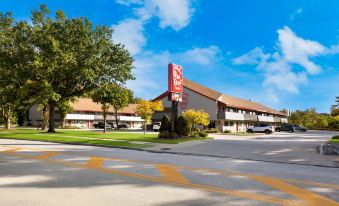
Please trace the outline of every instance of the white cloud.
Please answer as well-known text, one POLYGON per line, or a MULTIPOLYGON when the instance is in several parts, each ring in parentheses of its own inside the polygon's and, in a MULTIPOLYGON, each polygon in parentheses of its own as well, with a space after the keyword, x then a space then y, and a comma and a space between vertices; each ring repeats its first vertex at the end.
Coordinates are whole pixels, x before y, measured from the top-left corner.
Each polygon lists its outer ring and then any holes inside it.
POLYGON ((239 57, 233 59, 233 64, 247 64, 256 65, 257 70, 262 73, 264 79, 262 84, 269 91, 269 95, 277 101, 278 95, 273 96, 273 93, 279 90, 284 92, 298 94, 300 85, 307 84, 307 74, 315 75, 321 71, 321 67, 313 62, 311 59, 317 56, 326 54, 328 51, 323 45, 315 41, 307 40, 297 36, 291 29, 285 26, 284 28, 278 30, 278 39, 277 43, 278 47, 276 52, 272 53, 264 53, 262 49, 258 47, 255 48, 249 52, 239 57), (304 69, 303 71, 295 71, 294 66, 297 65, 304 69))
POLYGON ((143 0, 116 0, 117 3, 120 4, 127 6, 129 6, 133 4, 142 4, 143 2, 143 0))
POLYGON ((145 51, 136 55, 134 65, 135 66, 134 73, 136 80, 130 81, 128 82, 127 86, 134 91, 136 96, 147 98, 155 98, 154 94, 161 94, 166 87, 167 83, 167 64, 171 62, 179 63, 177 61, 184 66, 191 65, 203 66, 213 64, 217 58, 219 51, 218 47, 212 45, 208 47, 202 48, 195 48, 178 53, 172 53, 168 51, 164 51, 159 53, 145 51))
POLYGON ((233 63, 238 65, 243 64, 258 64, 265 59, 268 59, 270 55, 264 53, 261 48, 257 47, 255 48, 249 52, 241 56, 234 59, 233 58, 233 63))
POLYGON ((113 41, 124 44, 129 51, 133 54, 136 54, 141 51, 143 46, 147 43, 147 39, 145 37, 143 32, 144 32, 143 22, 141 20, 135 19, 127 19, 122 21, 115 25, 112 25, 112 29, 114 30, 112 37, 113 41))
POLYGON ((303 10, 303 8, 299 8, 297 9, 290 14, 290 20, 293 21, 294 21, 297 16, 302 14, 303 10))
POLYGON ((147 20, 153 17, 159 18, 160 22, 159 26, 162 28, 170 27, 177 31, 187 26, 189 23, 194 12, 194 10, 192 7, 192 0, 133 0, 117 0, 117 3, 128 6, 135 5, 143 5, 134 10, 138 18, 143 20, 147 20))
POLYGON ((298 64, 302 66, 306 69, 308 73, 313 74, 320 72, 321 68, 319 65, 317 65, 308 58, 311 58, 325 53, 326 49, 323 45, 315 41, 310 40, 306 40, 297 36, 291 29, 285 26, 284 28, 277 31, 279 35, 279 40, 278 44, 285 59, 289 62, 298 64))
POLYGON ((217 61, 218 55, 220 54, 220 50, 217 46, 213 45, 210 46, 205 48, 195 48, 187 51, 181 54, 179 54, 179 58, 183 60, 185 62, 203 65, 206 65, 211 64, 217 61))
POLYGON ((153 2, 156 6, 156 16, 160 18, 160 27, 162 28, 171 27, 175 30, 179 30, 187 26, 190 21, 192 15, 194 11, 195 10, 191 8, 191 4, 190 0, 153 0, 153 2))

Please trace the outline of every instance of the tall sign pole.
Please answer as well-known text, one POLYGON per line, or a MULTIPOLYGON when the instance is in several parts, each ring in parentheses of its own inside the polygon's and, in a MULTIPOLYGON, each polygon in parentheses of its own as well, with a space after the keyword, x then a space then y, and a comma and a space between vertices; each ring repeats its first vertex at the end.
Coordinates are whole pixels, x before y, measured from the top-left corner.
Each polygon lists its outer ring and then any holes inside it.
POLYGON ((183 67, 172 63, 168 64, 168 100, 172 102, 171 117, 171 131, 175 131, 175 125, 178 115, 178 102, 182 102, 183 84, 183 67))

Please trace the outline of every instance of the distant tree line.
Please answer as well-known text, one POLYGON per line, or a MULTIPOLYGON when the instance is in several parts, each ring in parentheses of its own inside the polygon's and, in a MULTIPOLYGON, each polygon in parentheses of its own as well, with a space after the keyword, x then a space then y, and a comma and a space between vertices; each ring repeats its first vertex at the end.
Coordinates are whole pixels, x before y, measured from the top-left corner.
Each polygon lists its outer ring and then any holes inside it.
POLYGON ((304 111, 296 110, 294 113, 293 111, 288 119, 289 123, 295 124, 299 124, 307 127, 311 129, 324 128, 324 129, 328 128, 339 129, 339 108, 338 99, 339 99, 337 96, 336 104, 331 107, 331 112, 330 114, 324 113, 317 113, 315 108, 308 109, 304 111))

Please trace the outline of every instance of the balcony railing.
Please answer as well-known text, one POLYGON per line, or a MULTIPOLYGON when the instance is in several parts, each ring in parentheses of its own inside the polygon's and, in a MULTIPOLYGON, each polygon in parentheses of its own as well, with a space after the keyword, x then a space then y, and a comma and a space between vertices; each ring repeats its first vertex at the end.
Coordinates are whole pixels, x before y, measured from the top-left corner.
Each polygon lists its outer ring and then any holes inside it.
POLYGON ((286 118, 275 117, 271 116, 263 116, 259 115, 247 114, 232 112, 222 111, 218 111, 217 116, 218 119, 231 120, 249 121, 262 122, 287 122, 286 118))

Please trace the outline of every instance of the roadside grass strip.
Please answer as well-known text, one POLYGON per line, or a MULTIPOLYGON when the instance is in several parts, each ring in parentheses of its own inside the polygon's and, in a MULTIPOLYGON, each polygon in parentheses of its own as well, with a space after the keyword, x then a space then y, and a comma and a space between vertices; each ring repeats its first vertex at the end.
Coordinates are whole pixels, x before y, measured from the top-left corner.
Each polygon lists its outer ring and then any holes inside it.
POLYGON ((236 171, 213 170, 209 169, 180 166, 165 164, 159 164, 147 161, 134 160, 121 158, 81 155, 77 153, 58 151, 48 151, 32 148, 25 148, 10 146, 0 146, 0 153, 7 155, 11 155, 26 158, 34 159, 51 163, 64 165, 70 167, 75 167, 93 170, 100 172, 134 178, 158 183, 167 184, 195 189, 248 199, 264 202, 282 205, 297 206, 307 205, 312 206, 339 206, 339 203, 320 194, 301 187, 297 187, 295 183, 320 187, 323 188, 330 188, 336 192, 339 192, 339 186, 336 185, 290 179, 285 179, 241 173, 236 171), (212 185, 213 181, 203 182, 191 177, 195 175, 197 176, 202 175, 209 176, 210 178, 224 176, 224 178, 232 178, 233 183, 239 185, 236 190, 224 188, 228 186, 229 180, 224 179, 223 183, 216 184, 212 185), (258 192, 252 192, 240 187, 242 181, 250 181, 258 183, 258 192), (270 193, 266 190, 276 190, 276 193, 270 193), (32 151, 34 155, 29 155, 28 151, 32 151), (146 170, 140 171, 140 167, 146 168, 146 170), (27 151, 24 153, 19 151, 27 151))
POLYGON ((164 139, 158 138, 158 134, 147 134, 145 135, 141 133, 131 132, 125 132, 113 131, 105 133, 101 131, 85 131, 63 130, 59 130, 55 133, 48 133, 44 131, 31 129, 15 129, 9 130, 0 131, 0 138, 17 139, 35 140, 44 141, 56 141, 65 143, 84 144, 93 144, 97 146, 113 146, 120 147, 141 148, 150 147, 151 145, 146 143, 176 144, 183 142, 200 140, 198 141, 212 139, 208 137, 204 138, 184 138, 164 139), (111 141, 121 142, 121 144, 117 143, 109 143, 104 141, 111 141), (100 145, 99 142, 89 142, 89 140, 103 141, 100 145), (83 141, 77 140, 76 142, 75 138, 82 139, 83 141), (129 145, 125 144, 129 142, 129 145), (40 136, 39 138, 36 136, 40 136))

